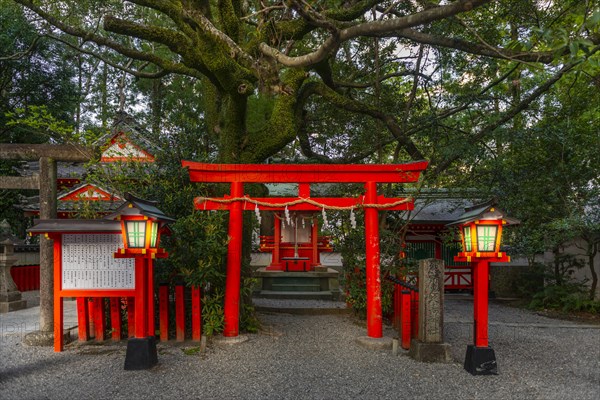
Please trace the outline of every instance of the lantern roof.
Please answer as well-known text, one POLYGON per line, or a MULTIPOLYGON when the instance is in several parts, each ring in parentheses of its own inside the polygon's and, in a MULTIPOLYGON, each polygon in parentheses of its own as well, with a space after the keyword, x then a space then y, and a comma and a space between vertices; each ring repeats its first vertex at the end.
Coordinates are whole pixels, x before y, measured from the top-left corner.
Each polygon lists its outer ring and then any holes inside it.
POLYGON ((112 214, 105 217, 105 219, 115 219, 122 215, 141 215, 158 220, 165 223, 175 222, 175 219, 167 216, 160 210, 156 207, 157 203, 156 201, 152 201, 139 198, 129 193, 125 193, 124 197, 127 201, 122 205, 112 214))
POLYGON ((478 220, 501 220, 505 221, 505 225, 513 225, 521 223, 518 219, 506 216, 506 213, 497 207, 497 199, 494 198, 484 203, 477 204, 465 208, 465 212, 454 221, 447 226, 459 225, 478 220))

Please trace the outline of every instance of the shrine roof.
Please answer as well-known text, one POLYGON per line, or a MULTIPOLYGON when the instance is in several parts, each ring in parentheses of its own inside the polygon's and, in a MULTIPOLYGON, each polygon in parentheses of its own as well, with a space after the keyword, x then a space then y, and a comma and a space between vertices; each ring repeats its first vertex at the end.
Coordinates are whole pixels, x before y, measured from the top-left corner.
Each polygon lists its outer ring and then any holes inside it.
POLYGON ((137 145, 141 148, 151 153, 155 153, 160 148, 147 138, 148 134, 147 130, 143 127, 130 115, 124 112, 117 112, 112 126, 110 131, 100 137, 94 142, 94 146, 101 147, 108 145, 113 138, 123 133, 133 143, 137 145))
MULTIPOLYGON (((91 211, 104 214, 105 213, 110 213, 115 211, 125 202, 121 200, 117 201, 88 201, 84 202, 75 200, 76 201, 57 201, 57 212, 67 212, 71 213, 76 212, 82 212, 86 206, 91 211)), ((20 209, 26 212, 39 212, 40 208, 39 201, 39 197, 37 202, 30 203, 16 206, 20 209)))
POLYGON ((411 224, 427 223, 428 224, 447 224, 456 220, 465 213, 465 208, 473 205, 474 201, 466 199, 423 199, 419 198, 415 200, 415 208, 407 216, 410 220, 411 224))
MULTIPOLYGON (((79 179, 84 175, 86 170, 83 163, 75 162, 59 162, 57 164, 57 179, 79 179)), ((12 168, 22 176, 30 176, 39 174, 39 161, 22 161, 19 166, 12 168)))

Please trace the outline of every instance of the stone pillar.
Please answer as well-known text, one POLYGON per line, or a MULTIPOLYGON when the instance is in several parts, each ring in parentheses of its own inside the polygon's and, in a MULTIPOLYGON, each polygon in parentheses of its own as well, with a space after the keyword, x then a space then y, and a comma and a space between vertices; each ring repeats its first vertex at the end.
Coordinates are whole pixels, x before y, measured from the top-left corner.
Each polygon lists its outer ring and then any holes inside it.
POLYGON ((443 342, 443 318, 444 296, 444 264, 443 260, 433 259, 427 259, 419 261, 419 328, 418 339, 411 340, 409 355, 413 358, 419 361, 430 362, 451 362, 450 346, 443 342))
POLYGON ((22 300, 21 293, 16 286, 10 272, 11 266, 15 264, 17 260, 13 253, 14 246, 12 242, 8 239, 0 243, 0 313, 5 313, 26 308, 26 301, 22 300))
MULTIPOLYGON (((54 342, 54 254, 53 246, 54 241, 40 234, 40 326, 40 330, 32 332, 26 335, 24 339, 24 344, 32 346, 52 346, 54 342)), ((57 175, 57 164, 54 159, 47 157, 41 157, 39 161, 40 165, 40 219, 55 219, 57 215, 57 191, 56 187, 57 175)))

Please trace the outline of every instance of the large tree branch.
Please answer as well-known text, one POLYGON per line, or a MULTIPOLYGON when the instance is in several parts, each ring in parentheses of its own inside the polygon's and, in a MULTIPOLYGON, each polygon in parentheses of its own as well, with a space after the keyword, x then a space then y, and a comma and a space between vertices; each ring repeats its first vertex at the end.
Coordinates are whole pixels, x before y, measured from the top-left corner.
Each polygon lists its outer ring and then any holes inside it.
POLYGON ((423 44, 449 48, 462 51, 467 53, 497 58, 526 62, 535 62, 550 63, 554 60, 554 55, 551 51, 545 52, 525 52, 493 47, 468 41, 458 38, 437 36, 412 29, 403 29, 392 33, 383 35, 387 37, 391 36, 405 38, 423 44))
POLYGON ((99 34, 77 27, 69 25, 64 23, 58 18, 45 11, 30 0, 15 0, 15 1, 33 11, 53 26, 67 34, 81 38, 85 41, 91 41, 101 46, 104 46, 113 50, 120 54, 133 59, 150 62, 158 66, 167 71, 198 78, 202 76, 198 70, 188 67, 180 63, 171 61, 147 52, 143 52, 126 46, 99 34))
MULTIPOLYGON (((131 2, 138 5, 156 10, 168 16, 177 26, 183 33, 191 39, 196 35, 193 27, 186 19, 182 8, 184 4, 178 4, 175 2, 167 0, 128 0, 131 2)), ((187 7, 199 7, 196 5, 192 4, 188 4, 187 7)))
POLYGON ((169 29, 156 26, 148 26, 119 18, 107 14, 104 18, 104 29, 107 31, 131 37, 135 37, 140 39, 165 45, 174 53, 181 54, 191 46, 189 38, 179 32, 169 29))
POLYGON ((109 59, 102 54, 101 53, 89 50, 74 44, 65 39, 55 35, 49 34, 48 37, 62 43, 83 54, 89 55, 117 69, 132 75, 136 77, 150 79, 156 79, 161 78, 169 74, 170 72, 162 69, 156 72, 145 72, 140 69, 133 69, 119 64, 109 59))
MULTIPOLYGON (((374 146, 369 146, 368 148, 349 157, 331 158, 323 154, 320 154, 314 151, 308 134, 306 130, 306 122, 304 116, 304 106, 309 98, 316 93, 316 88, 320 83, 312 80, 303 86, 298 95, 298 100, 296 108, 296 118, 299 122, 299 126, 297 136, 302 154, 309 159, 328 164, 333 163, 341 163, 343 164, 359 162, 377 152, 378 148, 374 146)), ((381 142, 380 145, 385 146, 397 141, 392 135, 391 137, 381 142)))
POLYGON ((382 122, 390 132, 396 141, 402 145, 402 146, 412 159, 417 160, 424 159, 423 155, 411 139, 407 136, 393 116, 385 113, 376 108, 344 96, 335 91, 321 82, 315 82, 311 88, 312 93, 318 94, 329 101, 335 106, 348 111, 370 116, 382 122))
POLYGON ((456 15, 462 12, 469 11, 474 8, 490 1, 491 0, 458 0, 448 5, 432 8, 407 16, 385 20, 376 20, 358 24, 345 29, 339 30, 337 34, 333 34, 327 39, 323 43, 318 49, 308 54, 296 57, 290 57, 271 47, 264 42, 259 44, 260 51, 267 56, 273 58, 280 63, 286 66, 293 67, 303 67, 312 65, 324 59, 336 49, 342 42, 361 36, 375 36, 429 23, 456 15))
MULTIPOLYGON (((409 76, 420 77, 426 80, 431 80, 431 77, 427 75, 417 71, 402 71, 383 75, 379 77, 379 83, 389 79, 396 77, 409 76)), ((375 82, 362 83, 354 82, 347 82, 335 81, 334 84, 338 87, 361 88, 366 88, 374 86, 375 82)))
POLYGON ((39 35, 41 36, 36 36, 29 47, 25 50, 20 52, 17 52, 9 56, 1 57, 0 56, 0 61, 8 61, 17 60, 25 57, 32 53, 40 39, 46 35, 39 35))

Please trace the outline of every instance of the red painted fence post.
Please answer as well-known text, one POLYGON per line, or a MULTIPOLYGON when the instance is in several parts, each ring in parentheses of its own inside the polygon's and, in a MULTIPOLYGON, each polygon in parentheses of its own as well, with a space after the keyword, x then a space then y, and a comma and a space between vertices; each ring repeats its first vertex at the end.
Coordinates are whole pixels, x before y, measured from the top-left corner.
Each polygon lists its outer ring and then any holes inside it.
POLYGON ((98 297, 94 299, 94 308, 95 332, 95 336, 97 341, 104 341, 105 339, 104 335, 105 327, 105 320, 104 301, 104 297, 98 297))
POLYGON ((185 314, 184 293, 184 289, 185 289, 183 285, 177 285, 175 289, 175 297, 176 305, 175 309, 176 319, 176 341, 184 341, 185 337, 185 319, 184 321, 185 314))
POLYGON ((89 317, 87 301, 88 299, 85 297, 77 297, 76 302, 77 306, 78 326, 78 341, 89 341, 89 317))
POLYGON ((411 298, 410 291, 406 290, 402 290, 401 293, 401 347, 404 349, 410 349, 411 333, 411 298))
POLYGON ((411 336, 413 338, 417 338, 419 331, 419 293, 413 289, 411 292, 411 320, 414 322, 412 323, 411 336))
POLYGON ((120 307, 121 303, 121 299, 116 297, 111 297, 110 300, 111 329, 112 332, 111 337, 113 341, 119 341, 121 338, 121 331, 122 327, 121 322, 121 311, 120 307))
POLYGON ((159 286, 159 314, 160 336, 160 341, 168 341, 169 314, 169 286, 165 284, 159 286))
POLYGON ((201 309, 201 291, 200 287, 194 286, 192 289, 192 341, 200 341, 201 337, 202 316, 201 309))

